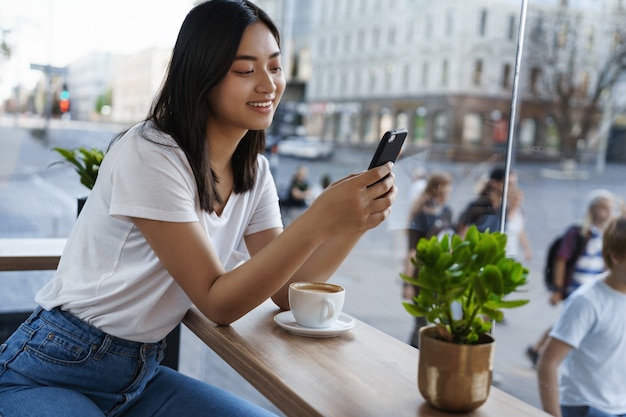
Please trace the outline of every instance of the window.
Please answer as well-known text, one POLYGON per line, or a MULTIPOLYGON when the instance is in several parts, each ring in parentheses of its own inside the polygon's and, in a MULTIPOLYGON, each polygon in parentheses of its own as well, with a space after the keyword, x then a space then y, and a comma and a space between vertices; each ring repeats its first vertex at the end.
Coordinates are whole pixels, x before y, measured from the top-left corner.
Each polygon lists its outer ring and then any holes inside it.
POLYGON ((487 27, 487 20, 488 12, 485 8, 480 11, 479 22, 479 28, 478 32, 480 36, 484 36, 486 35, 487 27))
POLYGON ((380 29, 378 28, 374 28, 372 31, 372 46, 373 48, 377 48, 379 47, 380 39, 380 29))
POLYGON ((480 142, 482 134, 482 117, 478 114, 473 113, 469 113, 464 116, 463 124, 462 139, 463 143, 470 143, 474 144, 480 142))
POLYGON ((448 60, 444 60, 442 63, 441 82, 442 86, 444 86, 444 87, 448 85, 449 71, 448 65, 449 66, 448 60))
POLYGON ((446 36, 450 37, 454 35, 454 12, 451 8, 446 11, 446 17, 445 32, 446 36))
POLYGON ((516 21, 516 16, 512 14, 509 18, 508 22, 507 39, 510 41, 515 41, 516 39, 517 32, 516 21))
POLYGON ((473 79, 473 85, 476 86, 480 86, 482 82, 483 68, 483 62, 481 59, 477 59, 474 64, 473 79))
POLYGON ((532 67, 530 73, 530 92, 534 94, 538 93, 539 82, 541 78, 542 71, 541 68, 536 67, 532 67))
POLYGON ((511 65, 509 64, 505 64, 503 65, 502 76, 502 88, 507 89, 511 87, 511 65))

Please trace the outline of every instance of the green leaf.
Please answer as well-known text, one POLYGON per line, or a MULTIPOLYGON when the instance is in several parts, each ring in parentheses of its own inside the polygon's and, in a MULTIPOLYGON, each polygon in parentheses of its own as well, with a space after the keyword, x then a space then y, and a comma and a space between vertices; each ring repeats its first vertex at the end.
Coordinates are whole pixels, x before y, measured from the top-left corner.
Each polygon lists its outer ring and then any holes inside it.
POLYGON ((60 154, 65 160, 67 162, 73 165, 79 177, 81 183, 91 190, 95 184, 99 172, 99 168, 104 158, 104 152, 96 148, 88 149, 81 147, 74 149, 69 149, 57 147, 53 148, 53 150, 60 154))
POLYGON ((493 265, 487 265, 481 272, 480 277, 483 281, 485 286, 486 291, 499 295, 504 295, 504 284, 502 274, 500 270, 497 266, 493 265))

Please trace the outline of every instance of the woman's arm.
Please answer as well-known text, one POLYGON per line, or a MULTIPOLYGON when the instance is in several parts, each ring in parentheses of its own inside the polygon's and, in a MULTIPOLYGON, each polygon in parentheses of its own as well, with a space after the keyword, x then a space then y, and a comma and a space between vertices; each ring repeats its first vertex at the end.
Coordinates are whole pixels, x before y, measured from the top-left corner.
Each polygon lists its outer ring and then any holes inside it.
POLYGON ((571 346, 557 339, 550 337, 547 342, 540 356, 537 367, 538 381, 541 401, 543 409, 548 413, 557 417, 561 417, 560 403, 559 399, 558 370, 561 363, 572 348, 571 346))
POLYGON ((530 261, 532 258, 532 251, 527 234, 525 229, 520 232, 519 238, 521 246, 524 252, 524 257, 526 261, 530 261))
MULTIPOLYGON (((174 223, 135 218, 135 223, 168 271, 194 303, 209 319, 219 324, 228 324, 239 318, 277 292, 300 270, 309 258, 315 259, 318 266, 306 265, 307 279, 312 279, 311 275, 318 271, 329 276, 321 276, 320 280, 328 278, 360 236, 366 231, 380 224, 389 213, 389 208, 395 198, 394 179, 392 175, 372 187, 368 187, 391 172, 389 164, 345 179, 332 185, 314 203, 305 214, 296 219, 282 234, 279 229, 262 232, 260 236, 246 238, 252 258, 231 271, 225 271, 211 243, 198 223, 174 223), (349 248, 333 256, 329 254, 329 248, 336 250, 339 244, 348 244, 349 248), (312 257, 319 247, 323 248, 319 254, 312 257), (321 256, 327 256, 324 262, 320 262, 321 256)), ((279 297, 280 306, 284 307, 284 301, 279 297)))

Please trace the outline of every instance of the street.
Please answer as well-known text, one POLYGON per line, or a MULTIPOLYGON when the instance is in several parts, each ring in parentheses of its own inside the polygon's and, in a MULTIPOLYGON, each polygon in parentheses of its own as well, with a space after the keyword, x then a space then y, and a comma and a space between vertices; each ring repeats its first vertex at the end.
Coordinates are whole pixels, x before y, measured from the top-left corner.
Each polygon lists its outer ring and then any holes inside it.
MULTIPOLYGON (((582 219, 587 194, 595 188, 606 188, 623 198, 626 194, 626 166, 608 164, 602 174, 596 173, 593 166, 579 166, 587 175, 571 179, 560 179, 547 175, 545 169, 558 169, 553 165, 520 163, 513 166, 525 195, 524 203, 527 231, 533 251, 532 261, 523 263, 530 269, 530 283, 524 296, 532 300, 528 306, 505 312, 506 322, 495 327, 496 348, 495 371, 497 386, 505 391, 534 405, 539 406, 536 375, 524 353, 526 346, 534 341, 553 321, 559 309, 549 306, 542 274, 546 249, 550 242, 571 223, 582 219)), ((59 121, 53 123, 47 139, 33 138, 26 127, 14 127, 13 119, 2 119, 0 126, 0 237, 67 237, 76 215, 76 198, 87 193, 70 166, 64 164, 50 165, 60 157, 49 149, 55 146, 70 147, 81 146, 105 148, 112 137, 122 126, 93 125, 59 121)), ((384 223, 366 234, 331 280, 347 288, 345 312, 405 342, 411 333, 413 320, 401 305, 401 282, 394 264, 390 236, 384 223)), ((181 371, 239 393, 275 410, 272 406, 188 333, 184 331, 181 358, 181 371)), ((340 147, 330 161, 308 161, 280 158, 275 174, 279 190, 288 185, 291 175, 300 163, 309 166, 309 182, 316 182, 326 173, 334 180, 366 168, 374 150, 357 150, 340 147)), ((488 164, 454 163, 428 160, 422 155, 399 160, 394 169, 397 178, 411 171, 410 167, 423 163, 428 171, 446 170, 453 174, 455 181, 450 202, 455 218, 474 195, 476 181, 492 167, 488 164)), ((0 311, 26 310, 32 308, 32 295, 50 276, 50 272, 4 273, 0 303, 0 311)), ((19 126, 31 126, 29 121, 22 121, 19 126)))

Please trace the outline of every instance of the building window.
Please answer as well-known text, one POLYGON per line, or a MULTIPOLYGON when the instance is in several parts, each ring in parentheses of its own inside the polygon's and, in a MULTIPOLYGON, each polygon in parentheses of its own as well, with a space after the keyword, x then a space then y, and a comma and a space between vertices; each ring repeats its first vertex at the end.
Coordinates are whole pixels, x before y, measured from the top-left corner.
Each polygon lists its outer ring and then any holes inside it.
POLYGON ((410 64, 406 64, 403 68, 402 81, 402 91, 407 92, 411 90, 410 86, 411 82, 411 66, 410 64))
POLYGON ((385 73, 384 88, 386 93, 391 93, 393 85, 392 84, 393 79, 394 69, 393 65, 389 64, 390 65, 387 65, 385 69, 385 73))
POLYGON ((446 142, 448 134, 448 115, 444 112, 439 112, 434 116, 433 137, 436 142, 446 142))
POLYGON ((449 65, 448 60, 444 60, 442 64, 442 69, 441 80, 442 86, 446 86, 448 85, 449 73, 449 65))
POLYGON ((479 34, 480 36, 484 36, 486 35, 487 21, 487 13, 488 13, 486 9, 482 9, 480 13, 479 24, 479 34))
POLYGON ((322 57, 326 55, 326 38, 321 38, 319 42, 319 56, 322 57))
POLYGON ((502 77, 502 86, 504 89, 508 89, 511 85, 511 74, 512 68, 510 64, 504 64, 503 68, 502 77))
POLYGON ((369 92, 374 93, 376 92, 377 86, 377 72, 378 72, 376 68, 372 68, 370 71, 369 78, 369 92))
POLYGON ((539 81, 541 77, 541 69, 537 67, 533 67, 530 72, 530 89, 531 93, 536 94, 538 93, 538 87, 539 81))
POLYGON ((349 53, 350 51, 351 37, 349 33, 344 35, 344 51, 345 53, 349 53))
POLYGON ((421 83, 423 88, 427 88, 428 86, 428 80, 429 66, 428 62, 424 62, 422 66, 422 76, 421 83))
POLYGON ((424 15, 424 35, 425 39, 431 39, 433 30, 432 27, 432 18, 429 14, 425 14, 427 15, 424 15))
POLYGON ((380 38, 380 32, 379 28, 374 28, 372 31, 372 45, 375 49, 376 48, 379 46, 380 38))
POLYGON ((453 10, 447 10, 446 13, 446 17, 445 32, 448 37, 450 37, 454 35, 454 14, 453 10))
POLYGON ((515 15, 510 15, 509 18, 507 36, 508 40, 512 41, 516 39, 515 35, 516 33, 516 20, 515 15))
POLYGON ((483 63, 484 62, 480 59, 479 59, 475 61, 473 76, 473 85, 478 86, 480 86, 482 81, 483 63))
POLYGON ((462 135, 462 139, 463 143, 480 143, 482 135, 482 120, 479 114, 468 113, 464 117, 462 135))
POLYGON ((359 95, 361 94, 361 71, 357 70, 355 74, 354 83, 354 95, 358 96, 359 95))
POLYGON ((389 28, 388 35, 388 44, 390 45, 394 45, 396 42, 396 29, 392 27, 393 28, 389 28))
POLYGON ((349 94, 350 80, 350 76, 348 72, 346 72, 342 74, 341 79, 341 84, 342 96, 345 96, 349 94))
POLYGON ((415 25, 413 19, 409 19, 407 22, 405 36, 405 41, 408 43, 412 42, 415 25))

